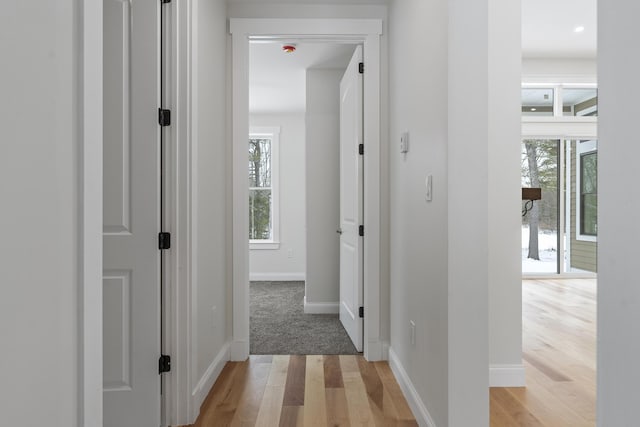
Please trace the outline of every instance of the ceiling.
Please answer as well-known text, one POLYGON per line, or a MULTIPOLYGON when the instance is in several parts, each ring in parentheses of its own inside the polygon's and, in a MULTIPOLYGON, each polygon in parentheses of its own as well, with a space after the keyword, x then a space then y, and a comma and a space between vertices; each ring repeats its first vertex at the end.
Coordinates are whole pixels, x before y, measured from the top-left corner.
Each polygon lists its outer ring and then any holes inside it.
MULTIPOLYGON (((335 44, 306 42, 297 44, 297 51, 289 55, 281 51, 282 43, 252 43, 250 50, 250 109, 252 113, 303 112, 305 108, 305 70, 312 67, 321 68, 346 68, 354 46, 335 44)), ((597 0, 522 0, 522 52, 524 58, 596 58, 597 34, 597 0), (578 33, 574 31, 577 26, 584 26, 584 31, 578 33)), ((306 4, 318 3, 329 4, 345 4, 344 0, 228 0, 231 3, 255 3, 306 4)), ((386 4, 388 0, 349 0, 348 4, 386 4)))
POLYGON ((354 51, 354 45, 333 43, 305 42, 296 42, 296 52, 287 53, 282 50, 283 43, 268 42, 250 43, 250 71, 249 75, 250 93, 249 105, 251 113, 301 112, 305 112, 306 96, 306 72, 307 68, 345 69, 354 51))
POLYGON ((522 38, 523 58, 595 58, 597 45, 597 0, 522 0, 522 38), (584 31, 579 33, 573 32, 577 26, 584 26, 584 31))

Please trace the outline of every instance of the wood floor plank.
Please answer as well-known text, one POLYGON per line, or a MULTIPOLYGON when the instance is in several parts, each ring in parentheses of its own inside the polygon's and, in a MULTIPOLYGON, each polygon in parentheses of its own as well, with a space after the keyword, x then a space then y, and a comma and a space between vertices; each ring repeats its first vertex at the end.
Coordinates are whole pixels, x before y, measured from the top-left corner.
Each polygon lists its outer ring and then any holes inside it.
POLYGON ((259 410, 263 397, 270 371, 272 358, 265 359, 265 358, 251 356, 248 362, 247 378, 244 387, 244 392, 241 399, 231 424, 232 427, 254 426, 256 422, 259 410))
POLYGON ((499 401, 494 397, 493 393, 491 393, 490 402, 490 425, 493 427, 500 427, 513 426, 517 425, 516 421, 513 419, 501 405, 499 401))
POLYGON ((491 393, 491 397, 509 416, 515 423, 516 426, 539 427, 543 425, 527 408, 522 406, 520 401, 503 388, 498 388, 491 393))
POLYGON ((326 388, 325 391, 326 396, 327 418, 327 425, 334 427, 350 427, 348 405, 346 395, 344 388, 326 388))
POLYGON ((292 355, 290 358, 283 402, 283 406, 304 406, 305 385, 306 356, 296 355, 292 355))
POLYGON ((280 419, 279 427, 304 427, 304 406, 283 406, 280 419))
POLYGON ((197 420, 196 427, 207 427, 215 425, 216 420, 224 420, 228 426, 231 422, 243 391, 247 368, 247 364, 237 363, 228 363, 221 374, 222 381, 216 383, 202 406, 207 405, 211 410, 197 420))
POLYGON ((369 425, 375 425, 374 417, 370 407, 365 385, 360 372, 356 356, 340 356, 340 361, 343 378, 344 387, 349 410, 350 424, 354 426, 369 425))
POLYGON ((324 365, 325 387, 328 388, 343 388, 342 374, 340 366, 340 358, 336 355, 325 355, 324 358, 324 365))
POLYGON ((283 356, 265 357, 252 355, 247 362, 228 362, 203 405, 202 410, 195 427, 213 427, 230 425, 236 427, 269 426, 316 426, 347 427, 354 426, 417 427, 416 423, 387 362, 368 363, 360 356, 306 356, 302 358, 283 356), (301 386, 300 375, 304 375, 304 399, 287 398, 301 405, 284 405, 286 392, 294 393, 301 386), (334 377, 339 373, 340 380, 334 377), (341 384, 345 387, 334 387, 341 384))
POLYGON ((356 358, 360 372, 362 378, 371 404, 377 406, 382 412, 383 408, 383 386, 374 364, 373 362, 367 362, 363 356, 356 356, 356 358))
POLYGON ((289 356, 278 355, 273 357, 270 372, 265 390, 263 399, 259 410, 256 422, 256 426, 263 427, 271 427, 279 425, 280 417, 282 410, 282 406, 289 362, 289 356))
POLYGON ((308 355, 306 361, 305 392, 304 403, 305 401, 304 412, 304 425, 309 427, 318 426, 326 427, 327 423, 326 400, 324 377, 324 363, 323 356, 314 356, 308 355))
POLYGON ((401 390, 387 362, 375 362, 376 369, 387 392, 397 414, 398 420, 414 420, 413 414, 407 403, 401 390))
POLYGON ((537 358, 528 352, 523 350, 522 358, 534 366, 553 381, 559 382, 570 381, 571 379, 557 370, 537 358))
POLYGON ((523 280, 523 361, 526 372, 526 388, 491 388, 491 427, 511 426, 505 423, 501 409, 505 409, 508 415, 515 419, 516 425, 528 421, 517 418, 528 412, 535 418, 538 425, 552 426, 591 427, 595 425, 596 349, 596 300, 597 284, 595 279, 556 279, 523 280), (493 404, 500 401, 500 405, 493 404))

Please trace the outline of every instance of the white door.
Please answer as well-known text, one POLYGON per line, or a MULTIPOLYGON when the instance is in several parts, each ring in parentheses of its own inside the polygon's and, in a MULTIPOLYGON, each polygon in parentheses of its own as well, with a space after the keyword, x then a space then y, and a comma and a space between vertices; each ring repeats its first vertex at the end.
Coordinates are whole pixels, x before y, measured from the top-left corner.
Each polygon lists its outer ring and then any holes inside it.
POLYGON ((158 248, 160 193, 160 178, 159 159, 160 137, 158 121, 159 93, 159 0, 103 0, 104 10, 104 221, 103 331, 104 427, 158 427, 160 423, 160 377, 158 367, 160 352, 160 252, 158 248))
POLYGON ((363 144, 363 79, 359 65, 362 61, 362 47, 358 45, 340 84, 340 247, 340 320, 358 351, 363 350, 363 320, 358 313, 363 304, 363 237, 360 236, 359 229, 363 222, 363 202, 362 198, 363 178, 363 156, 359 154, 360 144, 363 144))

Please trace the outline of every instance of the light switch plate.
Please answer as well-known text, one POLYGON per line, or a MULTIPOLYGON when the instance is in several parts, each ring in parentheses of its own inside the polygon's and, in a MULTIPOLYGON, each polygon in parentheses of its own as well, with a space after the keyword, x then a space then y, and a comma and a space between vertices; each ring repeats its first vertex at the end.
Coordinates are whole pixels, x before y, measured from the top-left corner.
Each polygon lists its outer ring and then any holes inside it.
POLYGON ((409 149, 409 133, 407 132, 403 132, 401 136, 400 143, 400 152, 403 153, 407 153, 409 149))

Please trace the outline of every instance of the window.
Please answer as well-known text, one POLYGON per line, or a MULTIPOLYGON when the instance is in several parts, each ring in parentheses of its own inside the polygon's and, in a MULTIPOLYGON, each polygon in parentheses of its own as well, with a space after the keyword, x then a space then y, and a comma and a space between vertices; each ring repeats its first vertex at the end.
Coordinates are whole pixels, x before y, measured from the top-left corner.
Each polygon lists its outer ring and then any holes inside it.
POLYGON ((251 249, 277 249, 279 245, 278 238, 278 156, 279 128, 252 128, 249 136, 248 153, 249 193, 249 236, 251 249))
POLYGON ((591 152, 581 155, 580 165, 581 177, 580 201, 581 209, 580 225, 581 235, 597 236, 597 152, 591 152))
POLYGON ((523 116, 554 116, 554 88, 523 88, 521 92, 522 100, 522 106, 521 108, 523 116))
POLYGON ((597 88, 563 88, 563 116, 597 116, 597 108, 598 104, 597 93, 597 88))
POLYGON ((577 162, 577 168, 576 187, 579 191, 575 192, 578 199, 576 203, 578 211, 577 218, 577 240, 595 241, 597 234, 597 156, 596 141, 579 141, 576 148, 577 162))

